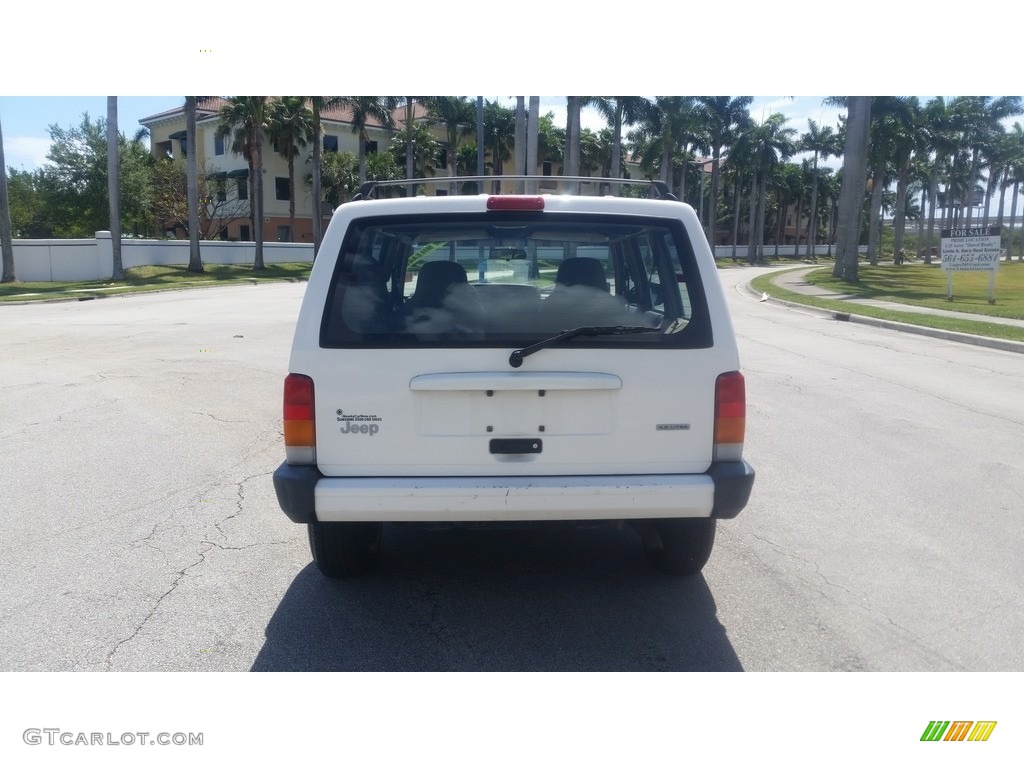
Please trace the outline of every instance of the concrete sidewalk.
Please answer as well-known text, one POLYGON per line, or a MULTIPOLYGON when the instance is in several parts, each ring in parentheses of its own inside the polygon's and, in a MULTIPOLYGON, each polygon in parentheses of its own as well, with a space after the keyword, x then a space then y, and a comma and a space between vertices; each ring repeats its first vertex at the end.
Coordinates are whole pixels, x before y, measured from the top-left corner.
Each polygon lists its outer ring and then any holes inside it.
MULTIPOLYGON (((811 307, 775 298, 769 293, 769 301, 780 304, 811 309, 833 319, 861 323, 900 331, 1020 353, 1024 353, 1024 343, 944 330, 900 322, 884 320, 857 314, 858 306, 869 306, 907 313, 946 317, 1011 326, 1024 329, 1024 320, 991 316, 950 310, 937 309, 863 298, 848 294, 843 294, 820 288, 807 282, 806 277, 809 272, 826 267, 822 265, 781 271, 770 278, 772 283, 791 292, 842 302, 849 308, 845 313, 811 307)), ((760 297, 747 283, 747 291, 760 297)))

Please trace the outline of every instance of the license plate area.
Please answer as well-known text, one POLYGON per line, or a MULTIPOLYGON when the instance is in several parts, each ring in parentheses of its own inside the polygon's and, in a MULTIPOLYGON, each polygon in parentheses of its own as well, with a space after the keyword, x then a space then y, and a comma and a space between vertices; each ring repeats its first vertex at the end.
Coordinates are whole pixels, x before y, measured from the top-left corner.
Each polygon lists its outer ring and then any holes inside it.
POLYGON ((542 452, 543 448, 542 440, 538 438, 499 438, 490 440, 490 453, 497 455, 509 455, 538 454, 542 452))

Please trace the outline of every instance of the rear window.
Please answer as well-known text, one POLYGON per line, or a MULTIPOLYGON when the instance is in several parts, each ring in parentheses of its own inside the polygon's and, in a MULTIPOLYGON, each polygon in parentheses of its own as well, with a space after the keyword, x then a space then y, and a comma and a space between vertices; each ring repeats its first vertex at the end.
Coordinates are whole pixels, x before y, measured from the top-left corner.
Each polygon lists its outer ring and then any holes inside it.
POLYGON ((650 329, 646 332, 575 337, 565 346, 630 347, 711 347, 712 335, 698 270, 681 222, 668 219, 560 214, 550 212, 411 216, 359 219, 351 225, 337 262, 321 328, 321 347, 523 346, 571 329, 585 327, 622 327, 650 329))

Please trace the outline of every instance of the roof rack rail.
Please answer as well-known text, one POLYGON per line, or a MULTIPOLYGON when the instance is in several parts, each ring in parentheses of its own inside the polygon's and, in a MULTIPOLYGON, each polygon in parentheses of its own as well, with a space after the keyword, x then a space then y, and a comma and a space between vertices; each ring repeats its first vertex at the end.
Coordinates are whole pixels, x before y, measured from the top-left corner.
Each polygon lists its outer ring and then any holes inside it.
POLYGON ((572 176, 504 175, 484 176, 431 177, 380 181, 367 181, 361 185, 357 194, 353 197, 353 201, 374 199, 377 190, 382 187, 415 187, 421 185, 449 184, 453 185, 464 184, 468 182, 500 183, 507 181, 516 182, 520 184, 518 193, 537 194, 537 186, 542 183, 567 182, 574 184, 597 184, 599 192, 604 186, 610 191, 622 186, 634 186, 643 185, 649 187, 649 197, 655 199, 677 201, 666 183, 660 180, 646 179, 641 180, 617 178, 572 176), (534 187, 532 192, 525 191, 530 187, 534 187))

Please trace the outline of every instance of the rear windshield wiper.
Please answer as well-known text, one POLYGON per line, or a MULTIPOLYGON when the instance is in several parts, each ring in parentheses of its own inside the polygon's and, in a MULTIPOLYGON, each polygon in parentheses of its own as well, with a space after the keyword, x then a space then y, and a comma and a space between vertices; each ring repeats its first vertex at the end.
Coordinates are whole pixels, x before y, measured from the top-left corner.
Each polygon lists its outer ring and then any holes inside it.
POLYGON ((509 363, 511 367, 516 368, 521 366, 525 357, 546 348, 578 336, 620 335, 626 334, 660 332, 661 328, 646 326, 623 326, 584 326, 568 330, 524 348, 513 351, 510 356, 509 363))

